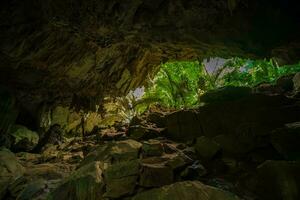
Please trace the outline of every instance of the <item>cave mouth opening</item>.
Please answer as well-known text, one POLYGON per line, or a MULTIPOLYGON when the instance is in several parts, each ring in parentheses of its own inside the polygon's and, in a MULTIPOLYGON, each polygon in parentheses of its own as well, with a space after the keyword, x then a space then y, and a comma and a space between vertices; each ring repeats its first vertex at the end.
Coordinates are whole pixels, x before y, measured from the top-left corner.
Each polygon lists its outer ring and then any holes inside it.
MULTIPOLYGON (((239 88, 241 92, 260 87, 264 87, 268 85, 272 88, 283 77, 290 76, 300 71, 300 62, 292 65, 279 65, 275 59, 265 59, 257 60, 235 57, 227 59, 218 57, 207 58, 201 61, 197 60, 183 61, 171 61, 161 64, 154 75, 148 77, 145 85, 132 90, 126 95, 118 97, 107 97, 104 106, 105 110, 105 114, 104 118, 106 123, 111 124, 117 121, 124 123, 129 123, 134 116, 140 115, 148 111, 164 111, 168 112, 183 109, 187 109, 196 108, 205 104, 206 94, 212 91, 230 87, 239 88)), ((288 90, 292 90, 293 84, 289 82, 284 86, 288 90)))

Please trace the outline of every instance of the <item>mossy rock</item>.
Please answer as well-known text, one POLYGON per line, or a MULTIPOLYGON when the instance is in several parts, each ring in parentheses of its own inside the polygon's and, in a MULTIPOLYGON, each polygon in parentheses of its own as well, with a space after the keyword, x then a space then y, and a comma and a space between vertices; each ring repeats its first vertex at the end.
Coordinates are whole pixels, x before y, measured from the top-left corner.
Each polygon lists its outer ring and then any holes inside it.
POLYGON ((13 126, 10 132, 11 137, 12 135, 13 141, 12 147, 14 151, 29 151, 31 150, 38 144, 39 140, 39 135, 35 132, 30 130, 24 126, 18 125, 14 125, 16 126, 13 126))

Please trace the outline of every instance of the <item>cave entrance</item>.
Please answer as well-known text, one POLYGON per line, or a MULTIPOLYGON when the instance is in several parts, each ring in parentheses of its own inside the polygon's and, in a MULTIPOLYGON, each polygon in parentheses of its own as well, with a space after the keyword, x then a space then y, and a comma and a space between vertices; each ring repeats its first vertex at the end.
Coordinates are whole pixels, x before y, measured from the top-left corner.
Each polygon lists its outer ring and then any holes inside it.
MULTIPOLYGON (((113 124, 116 122, 129 123, 134 116, 143 114, 148 111, 174 111, 180 109, 186 109, 195 108, 205 104, 206 97, 209 92, 224 88, 228 88, 232 87, 239 88, 241 92, 250 91, 251 88, 259 88, 260 85, 265 85, 262 87, 273 87, 278 81, 280 77, 288 76, 300 71, 300 63, 292 65, 279 66, 276 61, 272 59, 254 60, 242 58, 233 58, 227 59, 217 57, 213 58, 208 58, 201 61, 197 60, 191 61, 172 61, 161 64, 156 74, 147 80, 144 86, 131 90, 127 95, 119 97, 108 97, 105 99, 104 110, 105 108, 104 124, 113 124)), ((289 78, 284 84, 285 90, 292 90, 293 84, 289 78)))

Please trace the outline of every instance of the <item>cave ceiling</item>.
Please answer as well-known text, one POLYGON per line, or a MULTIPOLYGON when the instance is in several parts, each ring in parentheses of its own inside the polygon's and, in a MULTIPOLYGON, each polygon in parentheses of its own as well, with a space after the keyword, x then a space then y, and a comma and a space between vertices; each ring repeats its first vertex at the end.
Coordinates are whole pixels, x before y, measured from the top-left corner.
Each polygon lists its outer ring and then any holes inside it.
POLYGON ((57 102, 69 104, 81 104, 86 107, 90 107, 106 95, 120 95, 143 84, 148 76, 156 70, 160 63, 172 60, 193 60, 216 56, 227 58, 235 56, 250 58, 276 58, 283 63, 293 63, 299 61, 300 55, 299 39, 300 31, 297 1, 264 0, 110 0, 5 0, 0 2, 0 62, 1 84, 8 88, 17 96, 18 100, 27 105, 35 106, 45 102, 57 102))

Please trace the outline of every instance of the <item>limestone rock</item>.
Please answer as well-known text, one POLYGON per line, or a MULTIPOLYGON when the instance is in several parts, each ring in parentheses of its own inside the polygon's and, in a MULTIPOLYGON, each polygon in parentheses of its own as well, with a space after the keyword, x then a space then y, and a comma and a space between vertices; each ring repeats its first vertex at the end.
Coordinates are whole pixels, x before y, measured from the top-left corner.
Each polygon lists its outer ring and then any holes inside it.
POLYGON ((7 191, 7 188, 9 184, 10 183, 15 179, 23 175, 24 171, 24 167, 20 164, 14 154, 7 149, 1 148, 0 151, 0 199, 4 196, 7 191))
POLYGON ((24 173, 24 169, 23 167, 18 161, 14 154, 7 149, 3 148, 1 148, 0 151, 0 164, 1 162, 0 168, 1 166, 0 175, 2 177, 7 177, 11 176, 16 177, 20 176, 24 173))
POLYGON ((155 189, 140 193, 133 197, 132 200, 151 200, 155 199, 166 200, 197 200, 195 199, 204 200, 239 200, 239 198, 233 194, 224 191, 210 186, 204 185, 203 183, 196 181, 187 181, 185 182, 178 182, 171 185, 165 186, 161 188, 155 189))
POLYGON ((52 200, 57 199, 66 200, 70 199, 87 200, 85 199, 93 200, 97 200, 102 199, 101 197, 104 192, 104 185, 102 175, 101 162, 92 162, 78 169, 50 194, 49 199, 52 200))
POLYGON ((106 144, 101 145, 94 150, 94 151, 90 152, 80 164, 81 166, 93 161, 100 161, 108 164, 121 162, 126 161, 134 160, 138 158, 139 156, 139 152, 142 146, 142 144, 136 141, 130 139, 128 140, 121 141, 115 142, 109 142, 106 144))
POLYGON ((203 176, 207 174, 207 170, 204 168, 205 167, 198 162, 200 161, 197 161, 192 164, 193 165, 188 166, 185 170, 180 173, 181 177, 185 180, 196 180, 203 176))
POLYGON ((300 121, 299 117, 300 108, 293 99, 278 95, 276 96, 269 96, 258 94, 251 94, 247 98, 243 98, 233 101, 228 101, 209 104, 205 105, 193 110, 182 110, 171 113, 166 116, 167 122, 167 134, 168 138, 179 141, 189 141, 201 136, 206 136, 212 138, 218 135, 231 135, 234 137, 249 137, 250 140, 255 140, 255 144, 259 143, 262 138, 267 135, 276 128, 280 128, 287 123, 291 123, 296 121, 300 121))
POLYGON ((175 171, 181 170, 186 166, 192 163, 193 162, 191 158, 190 158, 184 154, 179 152, 180 153, 174 154, 168 154, 163 157, 168 159, 165 163, 165 165, 170 167, 175 171))
POLYGON ((208 159, 212 159, 221 149, 220 145, 215 142, 212 140, 206 137, 202 136, 202 137, 197 138, 196 144, 195 145, 196 153, 202 158, 208 159))
POLYGON ((149 113, 146 117, 146 121, 152 123, 153 123, 157 126, 156 127, 160 128, 164 128, 166 126, 166 122, 165 115, 162 113, 156 112, 153 112, 149 113))
POLYGON ((250 152, 256 149, 264 147, 268 142, 269 141, 263 140, 258 140, 260 139, 253 135, 246 135, 242 134, 238 136, 234 135, 226 135, 222 134, 213 138, 214 141, 222 148, 222 152, 227 155, 234 156, 240 156, 250 152))
POLYGON ((118 179, 113 179, 106 183, 106 192, 103 196, 103 197, 118 198, 124 195, 128 195, 133 193, 136 185, 137 184, 138 176, 128 176, 126 177, 122 177, 118 179))
POLYGON ((165 164, 144 164, 143 162, 141 169, 140 179, 140 183, 139 184, 144 187, 162 187, 160 186, 171 184, 173 181, 174 177, 172 168, 164 165, 165 164))
POLYGON ((257 167, 255 175, 250 175, 246 181, 248 188, 263 199, 283 200, 295 200, 300 198, 300 162, 296 161, 267 161, 257 167))
POLYGON ((284 128, 276 130, 271 136, 271 142, 274 148, 287 160, 300 160, 300 126, 299 122, 297 123, 289 124, 284 128))
POLYGON ((40 163, 42 164, 37 164, 29 165, 27 166, 25 171, 24 176, 29 178, 33 180, 43 179, 46 180, 53 180, 62 179, 68 176, 73 169, 74 171, 74 168, 70 166, 65 164, 55 163, 40 163))
POLYGON ((38 143, 39 139, 39 135, 35 132, 28 129, 24 126, 18 125, 15 126, 13 126, 10 132, 10 134, 13 138, 14 143, 13 141, 12 147, 14 150, 15 151, 31 151, 38 143))
POLYGON ((114 164, 106 169, 104 173, 104 178, 106 185, 106 192, 103 196, 113 198, 118 198, 124 195, 131 194, 132 194, 136 186, 139 172, 139 169, 140 165, 139 160, 134 160, 130 161, 124 162, 114 164))
POLYGON ((181 110, 183 111, 178 111, 170 114, 166 116, 167 124, 167 128, 168 134, 167 132, 167 137, 171 139, 180 141, 184 141, 195 138, 195 136, 199 136, 201 133, 201 124, 198 117, 198 112, 195 110, 181 110))
POLYGON ((137 126, 133 126, 129 127, 128 134, 129 138, 136 140, 143 140, 152 139, 160 136, 163 129, 155 128, 146 127, 138 125, 137 126))
POLYGON ((163 146, 159 140, 149 140, 144 142, 143 141, 142 151, 144 156, 158 156, 162 155, 164 151, 163 146))

